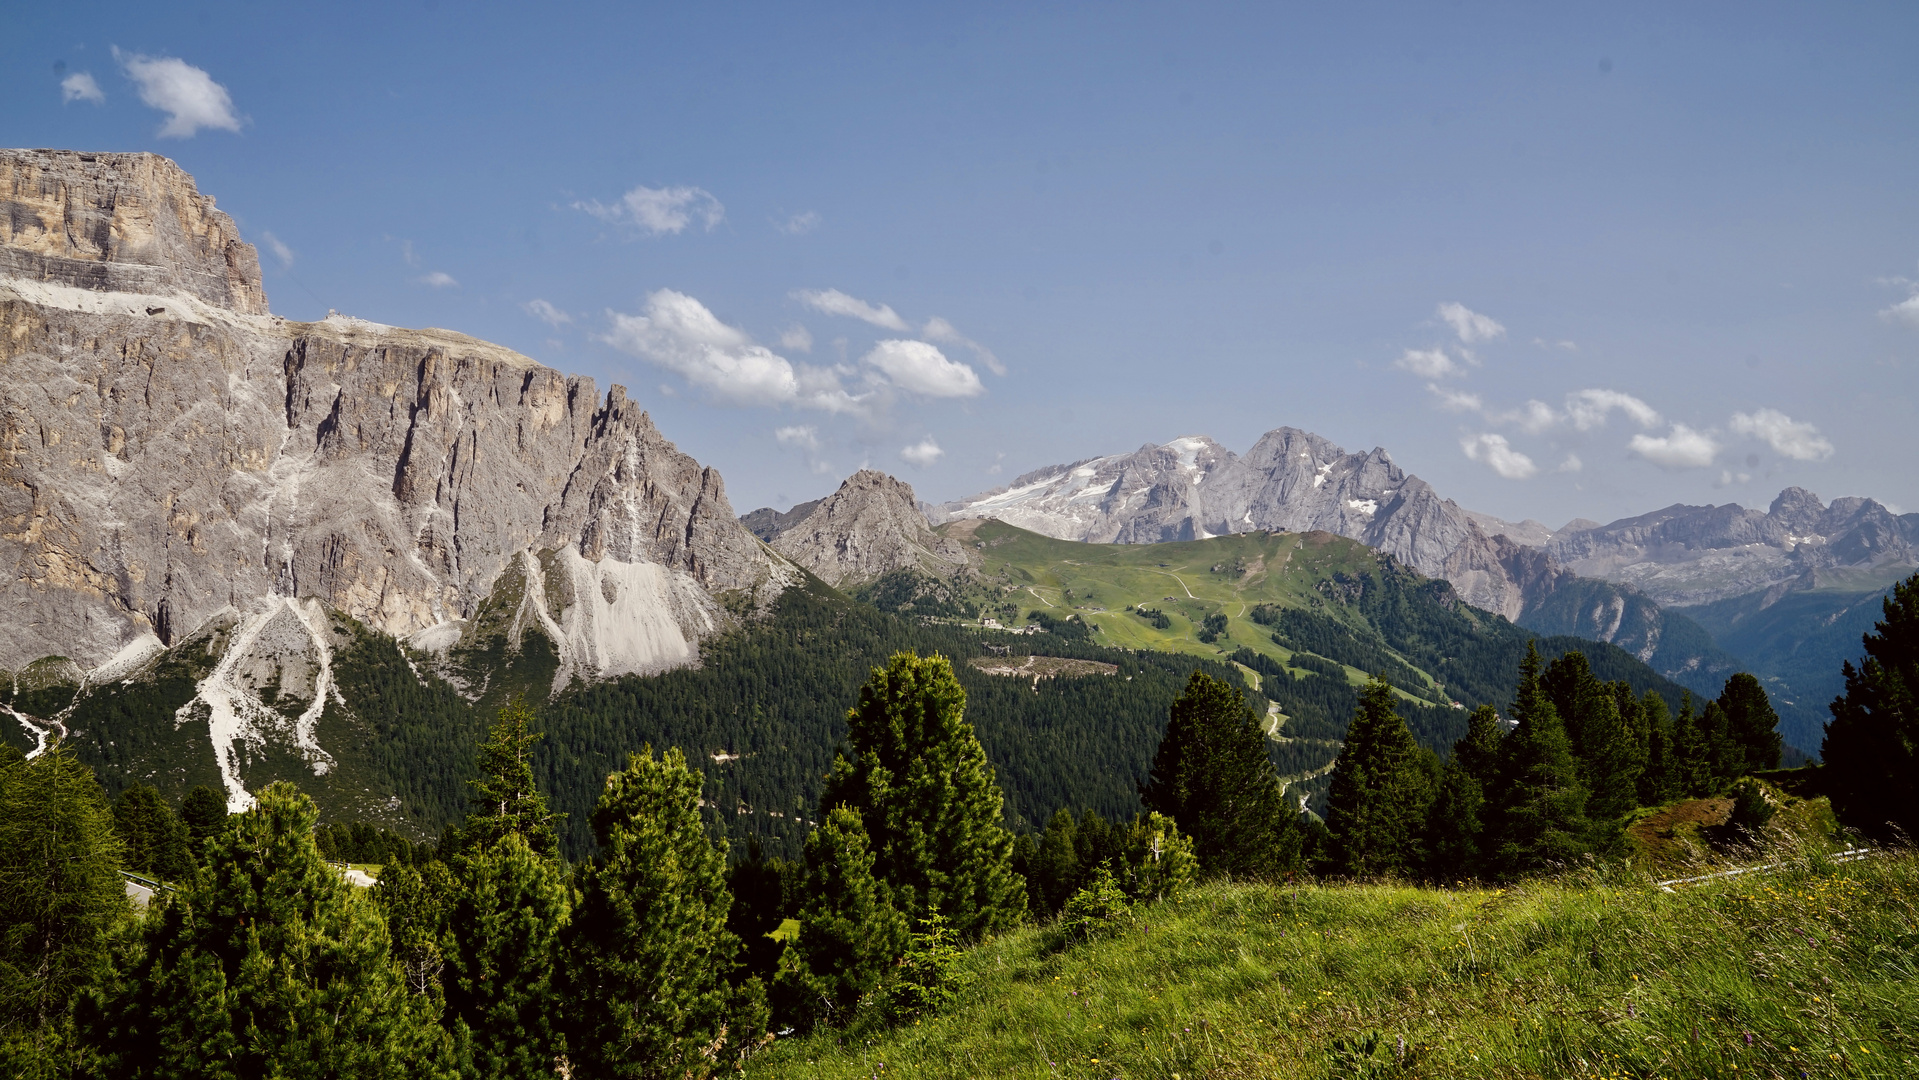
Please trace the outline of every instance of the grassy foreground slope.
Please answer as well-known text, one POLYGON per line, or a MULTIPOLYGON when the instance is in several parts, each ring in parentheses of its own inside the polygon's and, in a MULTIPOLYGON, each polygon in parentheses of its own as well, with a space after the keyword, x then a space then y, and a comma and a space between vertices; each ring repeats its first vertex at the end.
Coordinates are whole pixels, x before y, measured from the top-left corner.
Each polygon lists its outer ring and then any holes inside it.
POLYGON ((781 1043, 745 1067, 757 1077, 1738 1077, 1911 1077, 1919 1069, 1919 858, 1908 852, 1839 865, 1818 854, 1799 855, 1774 872, 1709 881, 1668 894, 1649 883, 1589 872, 1503 890, 1441 890, 1382 885, 1300 886, 1214 885, 1176 902, 1139 907, 1100 940, 1062 948, 1049 928, 1028 928, 978 947, 965 957, 973 983, 949 1012, 890 1032, 825 1034, 781 1043))

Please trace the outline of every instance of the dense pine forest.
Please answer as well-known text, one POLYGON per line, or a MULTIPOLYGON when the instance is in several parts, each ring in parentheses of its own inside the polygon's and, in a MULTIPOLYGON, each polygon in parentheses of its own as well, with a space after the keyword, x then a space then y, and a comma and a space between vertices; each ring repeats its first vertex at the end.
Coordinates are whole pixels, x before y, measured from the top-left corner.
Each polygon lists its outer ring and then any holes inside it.
MULTIPOLYGON (((1049 652, 1125 656, 1124 673, 1079 682, 1168 687, 1160 714, 1138 713, 1145 762, 1130 795, 1109 809, 1068 801, 1071 787, 1007 782, 1062 767, 1043 726, 1065 712, 1025 681, 969 675, 965 661, 904 647, 870 664, 857 652, 939 632, 817 594, 779 616, 778 632, 733 639, 765 647, 755 661, 828 699, 837 665, 778 666, 812 647, 857 673, 852 689, 832 700, 835 751, 800 776, 817 793, 792 805, 793 833, 753 827, 740 845, 724 837, 762 791, 715 776, 779 745, 742 719, 789 716, 736 688, 763 711, 710 710, 683 728, 695 753, 667 739, 619 752, 622 730, 596 718, 643 709, 697 713, 701 672, 641 682, 659 697, 599 698, 577 691, 539 712, 515 696, 494 710, 463 771, 462 814, 430 845, 363 823, 322 823, 312 800, 291 781, 268 785, 246 812, 228 815, 220 792, 200 785, 176 803, 144 783, 107 793, 88 764, 59 740, 32 758, 8 748, 0 766, 0 1055, 17 1076, 704 1076, 786 1060, 782 1036, 829 1049, 934 1021, 981 993, 975 949, 1034 925, 1061 960, 1134 924, 1130 913, 1217 893, 1218 881, 1339 889, 1312 882, 1529 883, 1576 871, 1631 876, 1629 824, 1648 807, 1716 798, 1731 808, 1716 837, 1730 849, 1764 842, 1786 778, 1774 713, 1757 679, 1735 674, 1710 701, 1608 677, 1602 650, 1557 653, 1523 641, 1505 702, 1466 710, 1459 736, 1437 748, 1408 721, 1426 712, 1382 673, 1355 692, 1320 815, 1303 809, 1272 756, 1266 696, 1250 692, 1237 667, 1116 655, 1056 633, 1049 652), (576 770, 615 754, 591 803, 574 809, 554 798, 552 744, 568 738, 576 770), (370 889, 352 884, 343 863, 378 863, 370 889), (1011 715, 1041 728, 1023 742, 1003 726, 1011 715), (128 880, 139 882, 145 909, 130 907, 128 880)), ((1912 688, 1919 684, 1919 576, 1895 589, 1832 711, 1823 765, 1791 779, 1797 790, 1822 792, 1856 841, 1894 841, 1919 827, 1912 688)), ((1294 677, 1265 674, 1282 709, 1307 702, 1285 694, 1294 677)), ((1338 1052, 1377 1062, 1378 1041, 1338 1052)))

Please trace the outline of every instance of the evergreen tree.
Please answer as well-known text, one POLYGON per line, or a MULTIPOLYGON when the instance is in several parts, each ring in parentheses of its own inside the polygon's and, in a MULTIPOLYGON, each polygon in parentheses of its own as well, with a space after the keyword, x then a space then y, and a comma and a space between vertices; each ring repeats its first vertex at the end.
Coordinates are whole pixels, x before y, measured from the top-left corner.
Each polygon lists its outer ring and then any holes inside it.
POLYGON ((1035 913, 1044 916, 1055 915, 1078 887, 1082 876, 1076 841, 1077 825, 1071 810, 1060 809, 1051 818, 1039 840, 1027 882, 1035 913))
POLYGON ((200 785, 189 790, 183 798, 179 817, 187 828, 191 853, 197 864, 204 865, 208 843, 226 827, 228 816, 228 806, 226 796, 216 788, 200 785))
POLYGON ((1565 654, 1547 666, 1541 682, 1567 733, 1568 740, 1576 760, 1580 781, 1588 792, 1587 815, 1597 822, 1610 822, 1638 805, 1638 779, 1645 766, 1643 744, 1638 736, 1636 708, 1627 686, 1627 711, 1622 711, 1617 689, 1602 683, 1592 674, 1586 655, 1576 651, 1565 654))
POLYGON ((764 1029, 765 1009, 757 980, 738 991, 725 981, 735 968, 740 942, 725 929, 730 899, 725 889, 725 850, 708 840, 699 810, 702 781, 677 748, 656 759, 650 748, 632 756, 626 769, 609 775, 592 822, 600 852, 576 871, 575 907, 562 939, 562 981, 569 1060, 583 1076, 613 1078, 704 1076, 730 1068, 757 1044, 764 1029))
POLYGON ((1640 713, 1645 734, 1646 765, 1638 783, 1639 803, 1643 806, 1660 806, 1681 797, 1683 785, 1674 722, 1665 699, 1649 689, 1640 700, 1640 713))
POLYGON ((1140 788, 1143 807, 1173 819, 1182 833, 1192 838, 1202 874, 1215 877, 1271 877, 1300 866, 1302 841, 1295 809, 1285 797, 1266 749, 1266 735, 1237 688, 1196 670, 1171 708, 1167 729, 1157 749, 1148 782, 1140 788))
POLYGON ((1198 866, 1191 839, 1182 835, 1172 819, 1156 812, 1149 811, 1137 815, 1127 831, 1123 859, 1125 873, 1120 885, 1131 899, 1145 901, 1177 898, 1196 878, 1198 866))
POLYGON ((534 782, 532 746, 541 736, 529 728, 536 717, 522 699, 515 697, 503 706, 480 749, 479 778, 473 781, 472 810, 460 835, 461 848, 487 847, 511 832, 520 834, 535 853, 552 859, 558 856, 558 839, 554 823, 560 816, 548 811, 546 800, 534 782))
POLYGON ((393 957, 401 968, 409 993, 438 1001, 443 999, 442 975, 445 967, 444 941, 447 931, 448 916, 457 887, 445 863, 435 860, 420 870, 405 862, 390 860, 383 868, 370 894, 386 918, 393 957))
POLYGON ((241 1076, 305 1076, 402 1077, 439 1073, 447 1063, 449 1044, 426 1003, 408 993, 398 967, 391 962, 386 925, 378 909, 322 860, 312 838, 318 810, 292 784, 276 783, 259 794, 256 807, 236 818, 209 846, 209 866, 174 900, 146 919, 143 948, 109 989, 90 1025, 115 1077, 241 1076))
POLYGON ((83 1058, 72 1037, 71 1010, 76 994, 105 975, 111 932, 132 916, 119 868, 123 854, 104 796, 91 770, 60 740, 30 760, 14 753, 0 768, 0 1073, 16 1077, 71 1075, 83 1058))
POLYGON ((1360 701, 1334 769, 1328 800, 1327 825, 1334 838, 1342 871, 1355 876, 1397 876, 1417 873, 1423 861, 1421 836, 1432 797, 1432 780, 1426 757, 1397 711, 1392 686, 1381 676, 1375 676, 1361 692, 1360 701))
POLYGON ((1429 875, 1441 881, 1477 876, 1484 872, 1483 853, 1487 825, 1488 789, 1496 785, 1499 763, 1500 723, 1495 709, 1483 705, 1471 714, 1466 735, 1455 744, 1443 768, 1427 819, 1427 868, 1429 875))
POLYGON ((1827 724, 1821 752, 1834 807, 1843 822, 1879 840, 1919 836, 1919 574, 1896 585, 1882 603, 1885 617, 1862 640, 1865 654, 1856 666, 1849 662, 1844 665, 1845 692, 1829 705, 1833 719, 1827 724))
POLYGON ((135 783, 122 790, 114 805, 115 828, 126 847, 124 868, 139 874, 169 880, 178 880, 190 875, 193 868, 189 832, 157 790, 147 784, 135 783))
POLYGON ((1580 785, 1571 745, 1541 682, 1541 657, 1529 643, 1512 709, 1516 726, 1501 739, 1501 773, 1493 843, 1488 853, 1490 866, 1499 874, 1519 876, 1572 860, 1587 851, 1588 821, 1585 814, 1586 790, 1580 785))
POLYGON ((806 842, 805 904, 799 916, 800 934, 781 957, 773 995, 783 1019, 802 1026, 820 1021, 844 1023, 862 1002, 877 992, 887 971, 906 952, 908 924, 891 902, 890 890, 873 876, 874 856, 858 813, 843 805, 828 812, 806 842))
POLYGON ((898 653, 885 668, 875 669, 848 715, 850 755, 837 755, 820 803, 824 809, 846 804, 859 814, 872 841, 877 875, 889 884, 900 910, 916 920, 937 910, 964 939, 976 939, 1015 924, 1026 907, 1023 882, 1012 872, 1012 837, 1002 824, 1002 795, 979 740, 964 716, 965 694, 945 657, 898 653))
POLYGON ((558 940, 568 916, 565 884, 558 862, 535 853, 518 833, 506 833, 501 839, 462 858, 457 871, 458 886, 447 921, 451 931, 445 973, 445 996, 448 1020, 464 1027, 462 1042, 470 1047, 470 1075, 484 1080, 552 1076, 555 1062, 565 1052, 554 1027, 562 1006, 553 984, 558 940))
POLYGON ((1737 775, 1778 768, 1783 748, 1783 740, 1777 730, 1778 718, 1763 687, 1755 676, 1743 672, 1730 676, 1716 702, 1727 718, 1730 741, 1742 750, 1743 763, 1737 775))

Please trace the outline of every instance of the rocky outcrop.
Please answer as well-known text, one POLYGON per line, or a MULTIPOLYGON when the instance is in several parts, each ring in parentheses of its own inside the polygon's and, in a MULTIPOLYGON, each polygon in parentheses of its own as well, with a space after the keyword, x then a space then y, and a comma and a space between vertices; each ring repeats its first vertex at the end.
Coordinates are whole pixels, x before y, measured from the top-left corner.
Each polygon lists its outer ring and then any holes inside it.
POLYGON ((241 314, 264 314, 268 311, 255 249, 241 239, 232 220, 196 189, 193 179, 168 159, 147 153, 95 154, 53 150, 0 150, 0 275, 97 291, 186 296, 241 314))
POLYGON ((1545 542, 1549 532, 1535 521, 1515 524, 1466 510, 1439 496, 1423 481, 1402 471, 1383 448, 1355 455, 1318 436, 1288 427, 1268 432, 1244 457, 1236 456, 1203 437, 1186 437, 1162 446, 1148 445, 1131 454, 1091 459, 1027 473, 1005 488, 934 507, 929 515, 935 522, 987 516, 1054 537, 1095 542, 1159 542, 1261 530, 1300 532, 1320 530, 1362 541, 1431 576, 1447 578, 1469 603, 1517 618, 1524 606, 1523 585, 1504 568, 1511 559, 1507 547, 1545 542))
POLYGON ((898 569, 917 569, 940 577, 966 566, 964 547, 933 532, 920 508, 911 486, 875 470, 861 470, 848 478, 834 494, 823 500, 803 519, 782 532, 772 544, 775 550, 834 586, 867 582, 898 569))
MULTIPOLYGON (((591 379, 566 376, 514 352, 449 331, 397 329, 343 316, 302 324, 267 316, 253 251, 173 163, 153 156, 11 151, 0 153, 0 187, 11 201, 0 291, 0 552, 12 570, 0 588, 11 617, 0 629, 0 667, 15 669, 53 653, 93 668, 145 637, 175 642, 224 611, 248 612, 274 598, 312 599, 392 635, 448 646, 506 569, 530 555, 568 551, 591 566, 604 611, 585 604, 570 647, 580 674, 592 677, 687 663, 700 636, 727 623, 716 594, 780 587, 794 572, 736 522, 719 475, 673 447, 620 386, 601 397, 591 379), (612 603, 622 589, 672 626, 670 648, 608 647, 642 611, 612 603)), ((654 625, 639 639, 663 641, 654 625)))

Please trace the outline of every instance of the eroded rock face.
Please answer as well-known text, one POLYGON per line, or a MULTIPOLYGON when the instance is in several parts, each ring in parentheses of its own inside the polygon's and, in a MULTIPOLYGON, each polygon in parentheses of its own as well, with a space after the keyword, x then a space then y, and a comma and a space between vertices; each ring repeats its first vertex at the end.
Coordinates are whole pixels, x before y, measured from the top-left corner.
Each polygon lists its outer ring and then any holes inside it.
POLYGON ((862 470, 849 477, 834 494, 821 501, 804 519, 786 528, 773 543, 773 548, 834 586, 870 581, 898 569, 920 569, 937 576, 951 573, 967 564, 963 547, 934 533, 920 509, 911 486, 876 470, 862 470))
POLYGON ((241 314, 265 314, 268 309, 255 249, 241 239, 230 217, 215 209, 214 198, 199 194, 192 178, 168 159, 148 153, 96 154, 57 150, 0 150, 0 275, 94 290, 152 294, 183 294, 241 314))
POLYGON ((313 599, 387 633, 450 644, 506 567, 525 556, 566 550, 595 569, 571 569, 567 580, 659 603, 604 597, 577 621, 579 673, 591 677, 688 663, 700 638, 728 622, 714 594, 780 586, 793 572, 736 522, 719 475, 676 449, 617 385, 602 399, 590 379, 565 376, 512 351, 445 330, 403 330, 345 317, 300 324, 266 316, 254 252, 174 164, 153 156, 0 151, 0 193, 10 200, 0 282, 0 554, 13 570, 0 585, 0 667, 14 670, 55 653, 91 669, 146 634, 176 642, 224 611, 251 612, 273 598, 313 599))

